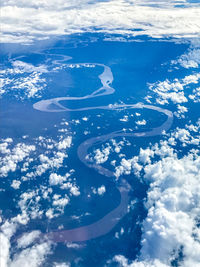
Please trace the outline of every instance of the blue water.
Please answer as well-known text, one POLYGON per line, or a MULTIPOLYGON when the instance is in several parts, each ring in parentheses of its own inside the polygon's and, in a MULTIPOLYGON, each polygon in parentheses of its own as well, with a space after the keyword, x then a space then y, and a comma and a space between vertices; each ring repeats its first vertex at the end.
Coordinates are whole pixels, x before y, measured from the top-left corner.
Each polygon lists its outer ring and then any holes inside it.
MULTIPOLYGON (((74 69, 64 68, 56 72, 45 73, 41 76, 47 80, 47 86, 41 93, 41 98, 25 99, 16 98, 17 91, 10 91, 2 97, 0 107, 0 138, 12 137, 14 141, 13 145, 22 142, 33 145, 36 137, 42 136, 56 140, 63 134, 57 131, 63 127, 59 124, 64 120, 69 123, 67 135, 73 135, 73 145, 68 151, 68 158, 64 160, 63 166, 56 172, 62 174, 70 169, 75 169, 76 184, 80 187, 80 197, 71 197, 70 204, 66 206, 64 214, 51 220, 44 218, 33 220, 25 226, 19 228, 16 237, 25 232, 38 229, 43 232, 56 230, 61 223, 65 229, 75 228, 95 222, 118 206, 120 201, 120 194, 116 187, 116 180, 108 178, 97 173, 94 169, 90 169, 77 159, 77 147, 88 138, 102 135, 125 128, 133 128, 134 122, 130 120, 125 123, 118 120, 125 115, 131 115, 131 110, 112 111, 108 110, 90 110, 78 112, 67 112, 53 113, 43 112, 33 109, 33 104, 42 99, 47 99, 65 96, 83 96, 91 93, 100 87, 100 81, 98 76, 103 71, 99 66, 92 68, 84 68, 74 69), (106 186, 106 193, 101 197, 93 195, 89 200, 87 196, 91 191, 91 187, 99 188, 102 184, 106 186), (80 119, 85 116, 89 117, 89 121, 75 124, 73 120, 80 119), (90 213, 90 216, 82 216, 80 220, 73 220, 72 215, 80 216, 86 212, 90 213), (86 130, 90 131, 88 135, 82 134, 86 130), (29 135, 25 140, 21 137, 25 135, 29 135)), ((91 42, 91 38, 96 36, 84 35, 86 36, 75 36, 70 39, 53 40, 54 42, 35 44, 31 47, 16 45, 2 45, 5 52, 1 55, 3 68, 10 67, 10 60, 22 56, 19 60, 36 65, 42 64, 50 66, 51 62, 59 57, 54 54, 62 54, 73 57, 68 63, 99 63, 107 65, 111 68, 114 78, 112 85, 115 90, 115 94, 75 102, 65 101, 64 105, 73 109, 88 106, 100 106, 123 102, 129 104, 143 102, 148 90, 147 83, 151 83, 168 78, 183 77, 190 71, 179 69, 174 72, 169 72, 166 66, 161 64, 168 63, 183 53, 188 45, 144 39, 140 42, 121 43, 117 42, 105 42, 99 34, 97 42, 91 42), (6 51, 12 51, 8 55, 6 51)), ((83 242, 80 249, 67 248, 65 244, 58 244, 53 254, 49 256, 44 266, 51 266, 51 262, 71 262, 73 266, 104 266, 107 260, 118 254, 124 255, 129 259, 135 259, 140 249, 141 224, 146 215, 146 211, 143 204, 148 186, 132 174, 125 178, 131 186, 130 200, 138 200, 132 209, 116 226, 112 231, 96 239, 83 242), (115 239, 115 233, 120 231, 122 226, 125 234, 115 239)), ((40 177, 23 183, 18 191, 10 187, 12 180, 23 176, 19 168, 15 173, 9 173, 8 177, 0 180, 1 188, 5 189, 5 192, 0 191, 0 208, 6 219, 18 214, 19 210, 16 203, 19 199, 20 194, 29 189, 35 189, 43 185, 48 185, 49 170, 40 177)), ((138 154, 140 147, 144 148, 159 141, 159 135, 145 138, 126 138, 132 144, 124 148, 123 152, 128 159, 138 154)), ((142 115, 136 119, 146 119, 147 125, 140 127, 140 131, 160 126, 166 119, 165 115, 156 111, 135 109, 133 113, 138 112, 142 115)), ((34 162, 30 166, 29 172, 38 162, 37 156, 45 151, 36 145, 37 149, 34 153, 34 162)), ((41 205, 44 210, 48 207, 47 201, 42 201, 41 205)), ((175 119, 172 129, 177 126, 181 126, 179 121, 175 119)), ((195 121, 197 116, 193 111, 191 119, 195 121)), ((56 188, 54 193, 62 194, 62 190, 56 188)), ((169 105, 168 109, 173 111, 174 107, 169 105)), ((113 154, 108 160, 115 160, 113 154)), ((13 240, 13 251, 16 245, 13 240)), ((116 141, 123 140, 119 136, 116 141)))

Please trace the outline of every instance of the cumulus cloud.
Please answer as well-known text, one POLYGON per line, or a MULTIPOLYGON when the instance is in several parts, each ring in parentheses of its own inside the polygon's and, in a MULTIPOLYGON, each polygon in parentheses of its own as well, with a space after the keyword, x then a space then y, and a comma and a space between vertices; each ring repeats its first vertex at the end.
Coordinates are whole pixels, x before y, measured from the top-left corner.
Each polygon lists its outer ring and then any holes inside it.
POLYGON ((53 196, 54 201, 53 199, 53 206, 58 206, 62 208, 63 208, 69 203, 69 199, 67 195, 66 194, 64 198, 61 198, 61 196, 56 194, 53 196))
POLYGON ((140 148, 139 159, 140 162, 145 163, 143 164, 150 163, 151 161, 151 157, 155 156, 154 155, 154 151, 150 149, 149 148, 145 149, 140 148))
POLYGON ((19 74, 20 72, 20 74, 35 72, 44 73, 48 72, 48 71, 45 65, 34 66, 33 64, 18 60, 14 60, 11 62, 13 66, 13 69, 9 69, 5 72, 19 74))
POLYGON ((123 118, 119 119, 120 121, 124 122, 128 122, 128 116, 126 114, 123 118))
POLYGON ((182 105, 179 105, 178 103, 177 107, 177 111, 173 113, 175 114, 174 115, 178 117, 179 118, 185 118, 185 117, 184 113, 188 112, 188 108, 182 105))
POLYGON ((53 267, 70 267, 70 263, 54 263, 53 267))
POLYGON ((198 132, 200 128, 199 124, 199 120, 198 120, 196 125, 190 124, 191 125, 186 125, 186 128, 181 128, 177 127, 173 132, 171 135, 171 140, 174 139, 177 141, 178 139, 182 144, 183 146, 190 145, 198 146, 200 142, 200 137, 199 132, 198 132))
POLYGON ((140 121, 136 121, 136 124, 139 125, 146 125, 146 119, 145 121, 144 119, 140 121))
POLYGON ((9 266, 12 267, 22 267, 20 266, 29 267, 38 267, 42 265, 45 260, 46 256, 51 253, 51 247, 49 243, 47 242, 43 242, 45 243, 38 244, 26 249, 22 250, 22 252, 18 254, 14 255, 14 258, 10 264, 9 262, 9 266))
POLYGON ((199 155, 191 150, 189 154, 180 158, 174 153, 159 160, 154 163, 148 163, 144 168, 144 178, 150 182, 150 186, 147 195, 146 207, 148 211, 147 217, 144 221, 142 239, 141 243, 142 247, 138 258, 133 262, 128 261, 123 255, 116 255, 111 262, 117 262, 122 266, 138 267, 147 266, 151 267, 170 266, 173 261, 177 260, 182 267, 194 266, 198 266, 200 261, 200 233, 198 225, 200 210, 200 190, 199 186, 200 178, 200 159, 199 155), (181 251, 183 257, 179 257, 181 251))
MULTIPOLYGON (((1 242, 0 257, 0 262, 2 266, 3 267, 7 267, 7 265, 9 258, 10 243, 9 240, 11 236, 12 235, 7 234, 7 233, 2 231, 2 227, 1 226, 0 238, 1 242)), ((5 231, 4 228, 3 230, 5 231)))
POLYGON ((33 243, 33 240, 34 242, 36 238, 38 238, 41 233, 39 232, 41 231, 36 231, 36 230, 29 233, 26 233, 17 241, 19 249, 20 248, 24 248, 28 246, 33 243))
POLYGON ((148 200, 146 204, 148 208, 148 213, 147 218, 144 223, 144 231, 142 243, 141 257, 153 259, 156 258, 165 264, 170 265, 170 261, 177 257, 178 259, 178 251, 182 249, 184 257, 182 264, 182 266, 197 266, 200 261, 200 247, 199 243, 200 239, 199 230, 196 221, 199 217, 200 201, 199 187, 200 171, 200 157, 192 154, 179 159, 175 157, 169 157, 151 165, 145 167, 145 178, 151 180, 151 188, 148 193, 148 200))
POLYGON ((107 161, 108 159, 108 157, 110 153, 111 148, 112 147, 108 146, 106 147, 101 151, 102 150, 98 149, 94 151, 95 155, 94 158, 97 164, 101 164, 107 161))
POLYGON ((58 150, 60 150, 65 149, 70 147, 72 142, 72 138, 73 137, 69 136, 68 137, 59 142, 57 146, 58 150))
POLYGON ((68 183, 64 183, 61 188, 64 189, 69 189, 71 194, 74 196, 79 196, 80 194, 79 187, 77 185, 70 182, 66 182, 68 183))
POLYGON ((26 174, 27 177, 31 177, 40 176, 44 173, 49 169, 53 168, 57 168, 61 167, 64 160, 64 159, 68 157, 68 154, 63 152, 57 151, 59 152, 54 152, 54 156, 50 157, 43 155, 44 154, 39 155, 39 157, 41 164, 40 164, 34 167, 36 168, 35 172, 33 172, 26 174))
POLYGON ((38 231, 34 231, 24 235, 23 237, 18 240, 18 247, 22 249, 21 251, 14 251, 14 256, 13 254, 11 258, 11 238, 14 235, 19 224, 17 217, 13 217, 10 221, 6 220, 0 227, 0 241, 1 239, 0 259, 1 267, 16 267, 27 266, 39 267, 44 261, 46 257, 51 251, 51 245, 48 241, 37 244, 37 243, 33 245, 28 248, 24 248, 32 244, 33 240, 34 240, 38 237, 39 233, 38 231))
POLYGON ((49 3, 46 1, 31 1, 27 2, 22 0, 16 1, 4 1, 1 10, 1 38, 2 42, 30 42, 35 39, 43 39, 53 35, 60 35, 87 32, 102 32, 122 34, 128 34, 133 36, 146 34, 155 37, 197 37, 200 31, 199 18, 199 6, 194 4, 185 2, 185 8, 177 7, 177 1, 166 1, 166 3, 157 1, 127 1, 123 0, 97 1, 92 2, 88 1, 78 1, 52 1, 49 3))
POLYGON ((162 263, 158 260, 157 259, 155 260, 142 261, 138 261, 132 262, 130 263, 126 257, 122 255, 117 255, 113 257, 112 261, 107 262, 112 264, 113 262, 118 263, 120 267, 170 267, 162 263))
POLYGON ((190 48, 182 55, 176 60, 172 60, 172 64, 178 64, 187 69, 192 68, 198 68, 200 63, 200 45, 198 37, 196 40, 196 38, 191 40, 190 41, 190 48))
POLYGON ((139 175, 140 171, 142 170, 142 166, 138 163, 138 157, 136 156, 132 158, 127 160, 128 159, 122 158, 122 159, 120 163, 120 165, 115 167, 115 175, 117 178, 122 175, 124 174, 128 175, 129 174, 133 171, 134 171, 135 175, 139 175))
MULTIPOLYGON (((58 141, 51 139, 44 138, 41 136, 35 140, 34 145, 29 144, 31 143, 29 137, 26 141, 26 144, 21 142, 15 145, 11 138, 2 139, 0 146, 1 155, 0 160, 0 171, 1 177, 8 177, 8 183, 13 189, 17 190, 16 198, 15 199, 16 207, 20 210, 17 216, 12 220, 16 224, 26 225, 31 219, 42 219, 45 215, 49 218, 57 217, 64 212, 64 208, 70 201, 69 196, 80 196, 79 186, 76 183, 76 179, 70 177, 74 171, 73 169, 66 171, 62 176, 56 172, 63 164, 64 159, 68 156, 66 149, 71 146, 71 137, 69 136, 64 137, 63 134, 58 137, 58 141), (45 185, 44 183, 38 184, 25 191, 23 186, 26 181, 42 175, 49 170, 49 185, 45 185), (58 191, 58 187, 63 192, 62 196, 56 195, 54 191, 58 191), (43 202, 47 203, 46 208, 44 208, 43 202), (9 175, 12 171, 13 175, 9 175), (44 152, 40 154, 41 150, 44 152), (16 177, 16 171, 18 172, 16 177)), ((68 165, 65 165, 64 169, 68 169, 68 165)), ((2 214, 1 221, 5 219, 2 214)))
MULTIPOLYGON (((156 103, 160 104, 161 105, 169 104, 171 101, 173 104, 177 104, 179 111, 186 111, 186 109, 181 108, 180 104, 188 102, 188 98, 191 100, 195 99, 195 97, 197 98, 199 97, 191 94, 190 95, 187 99, 187 95, 189 90, 188 85, 194 85, 199 83, 200 79, 200 75, 198 72, 194 74, 186 76, 182 79, 177 79, 177 78, 170 82, 167 78, 166 80, 161 82, 157 82, 154 84, 150 84, 149 86, 150 90, 154 92, 156 96, 156 103)), ((193 91, 195 95, 195 88, 193 91)))
POLYGON ((9 62, 11 64, 13 68, 7 68, 3 70, 0 71, 0 76, 1 86, 0 95, 2 95, 12 93, 12 97, 15 93, 16 94, 18 98, 22 99, 29 98, 38 97, 40 96, 42 91, 46 86, 46 80, 43 76, 43 74, 48 72, 47 68, 43 65, 35 66, 29 63, 24 62, 19 60, 13 60, 9 62))
MULTIPOLYGON (((129 141, 124 138, 122 140, 118 142, 114 139, 112 139, 107 143, 106 144, 101 146, 101 148, 96 149, 91 153, 88 156, 87 154, 87 158, 91 161, 95 161, 96 164, 102 164, 108 161, 108 160, 111 155, 111 153, 118 153, 121 151, 122 147, 126 146, 130 146, 131 144, 129 141)), ((118 155, 121 156, 121 154, 118 155)))
MULTIPOLYGON (((38 157, 40 162, 41 163, 34 166, 34 171, 27 173, 24 177, 25 180, 33 177, 40 176, 50 169, 57 169, 62 166, 64 159, 68 157, 67 148, 70 148, 72 144, 72 137, 70 136, 65 137, 67 138, 63 138, 63 136, 60 137, 61 140, 57 142, 54 140, 50 139, 46 139, 42 136, 38 138, 38 145, 42 147, 47 149, 45 154, 42 154, 38 155, 38 157), (53 156, 49 156, 50 152, 52 152, 53 150, 53 156)), ((52 176, 50 179, 50 183, 52 183, 53 185, 53 179, 54 177, 54 185, 55 183, 55 178, 56 176, 52 174, 52 176)), ((61 179, 61 177, 56 177, 61 179)), ((65 178, 63 178, 64 182, 65 178)))
POLYGON ((200 125, 198 120, 196 124, 192 124, 186 125, 186 128, 176 128, 172 133, 167 135, 168 139, 145 149, 141 148, 138 156, 134 156, 131 160, 123 158, 119 166, 116 167, 116 174, 120 175, 129 174, 135 171, 135 164, 141 163, 139 172, 143 169, 143 179, 150 184, 147 194, 147 200, 145 203, 148 213, 146 218, 143 223, 143 232, 141 242, 142 247, 137 259, 133 262, 128 261, 123 255, 116 255, 111 262, 117 262, 122 266, 129 266, 134 267, 147 266, 151 267, 170 266, 173 261, 176 261, 184 267, 193 266, 198 266, 200 261, 200 233, 198 225, 200 210, 200 190, 199 186, 200 178, 200 162, 199 149, 188 148, 199 143, 195 141, 199 139, 199 129, 200 125), (188 154, 180 156, 175 149, 177 142, 184 144, 188 149, 188 154), (184 257, 179 257, 181 253, 184 257))
POLYGON ((66 177, 64 177, 55 173, 51 173, 49 177, 49 181, 50 185, 55 185, 62 184, 66 179, 66 177))
POLYGON ((12 87, 12 89, 23 90, 25 91, 25 96, 26 94, 27 98, 30 98, 38 96, 38 92, 39 92, 45 88, 46 86, 45 79, 43 78, 41 78, 41 74, 39 73, 35 73, 35 72, 30 75, 26 77, 16 79, 12 87))
POLYGON ((9 172, 14 172, 16 169, 18 164, 28 157, 31 152, 35 151, 35 146, 33 145, 27 145, 23 143, 19 143, 11 149, 8 149, 8 147, 11 142, 6 142, 4 141, 1 145, 1 149, 5 155, 2 157, 0 157, 0 176, 6 177, 7 176, 9 172))
POLYGON ((15 189, 19 189, 21 182, 18 180, 13 180, 11 186, 12 187, 15 189))
POLYGON ((103 185, 97 189, 97 193, 100 195, 103 195, 106 191, 106 189, 104 185, 103 185))
POLYGON ((95 194, 102 195, 106 192, 106 187, 103 185, 101 186, 96 189, 97 188, 92 188, 92 192, 95 194))

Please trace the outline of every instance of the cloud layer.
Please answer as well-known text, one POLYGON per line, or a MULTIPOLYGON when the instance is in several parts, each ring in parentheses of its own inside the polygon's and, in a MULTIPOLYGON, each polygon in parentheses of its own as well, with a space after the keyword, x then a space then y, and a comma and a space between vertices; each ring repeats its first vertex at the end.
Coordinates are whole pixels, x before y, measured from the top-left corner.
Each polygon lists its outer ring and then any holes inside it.
POLYGON ((96 1, 66 1, 62 0, 58 1, 26 1, 22 0, 16 1, 3 1, 1 11, 1 42, 30 42, 36 39, 42 39, 54 35, 59 35, 88 32, 102 32, 118 34, 125 34, 133 36, 145 34, 154 37, 198 37, 200 30, 200 24, 199 20, 200 12, 200 7, 194 4, 190 4, 185 1, 167 1, 163 2, 159 1, 130 1, 124 0, 96 1), (183 4, 184 8, 179 5, 183 4))

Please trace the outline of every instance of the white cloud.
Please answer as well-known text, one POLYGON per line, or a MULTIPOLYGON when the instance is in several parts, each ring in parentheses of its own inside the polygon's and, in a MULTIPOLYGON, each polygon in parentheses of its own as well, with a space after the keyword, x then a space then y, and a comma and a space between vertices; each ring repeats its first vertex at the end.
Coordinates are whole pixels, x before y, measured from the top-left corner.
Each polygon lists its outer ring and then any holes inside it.
POLYGON ((1 88, 0 95, 12 93, 12 96, 16 94, 18 98, 22 99, 27 98, 39 97, 40 96, 42 91, 46 86, 46 81, 44 77, 42 77, 43 73, 44 73, 48 72, 47 67, 43 65, 35 66, 29 63, 28 63, 18 60, 10 61, 10 64, 11 62, 13 68, 7 68, 1 71, 0 70, 1 80, 1 88))
POLYGON ((186 8, 178 7, 174 7, 177 1, 167 1, 164 5, 164 2, 153 1, 150 3, 147 1, 134 1, 116 0, 91 2, 85 1, 84 2, 76 1, 52 1, 49 3, 46 1, 31 1, 27 2, 22 0, 16 1, 4 1, 1 10, 1 38, 2 42, 29 42, 35 39, 42 39, 54 35, 60 35, 87 32, 89 31, 94 32, 98 31, 102 32, 134 35, 142 35, 146 34, 155 37, 166 37, 170 36, 177 37, 194 37, 198 36, 200 31, 199 18, 199 6, 191 3, 184 6, 186 8))
MULTIPOLYGON (((108 160, 111 155, 111 153, 116 152, 114 153, 119 153, 124 146, 130 146, 131 144, 129 141, 124 138, 122 140, 118 142, 114 139, 112 139, 107 143, 106 144, 101 146, 101 148, 96 149, 91 153, 86 156, 89 161, 95 161, 96 164, 102 164, 108 161, 108 160)), ((123 155, 121 154, 119 154, 119 157, 123 155)))
POLYGON ((117 178, 122 175, 124 174, 129 175, 133 170, 136 176, 137 175, 138 175, 142 168, 142 167, 138 162, 138 156, 137 158, 136 156, 131 159, 128 160, 124 158, 123 157, 120 163, 120 165, 115 167, 115 175, 117 178))
MULTIPOLYGON (((57 168, 57 169, 62 166, 64 159, 68 157, 68 155, 66 151, 64 149, 65 146, 66 148, 69 143, 68 142, 64 143, 61 142, 60 146, 59 143, 55 144, 61 149, 63 149, 64 152, 58 151, 54 151, 54 155, 53 156, 49 158, 49 157, 43 154, 40 154, 39 157, 41 164, 35 166, 35 172, 30 173, 30 177, 40 176, 44 173, 49 169, 57 168)), ((26 176, 28 176, 27 173, 26 176)))
POLYGON ((82 120, 84 121, 88 121, 88 118, 87 117, 83 117, 82 120))
POLYGON ((70 267, 71 266, 70 263, 54 263, 53 267, 70 267))
POLYGON ((150 158, 154 156, 154 151, 150 149, 149 148, 145 149, 140 148, 139 159, 139 161, 143 163, 143 164, 150 163, 151 161, 151 159, 150 158))
POLYGON ((145 205, 148 210, 147 218, 143 222, 143 231, 141 245, 143 245, 136 261, 130 263, 124 256, 120 255, 115 256, 112 261, 120 262, 120 266, 130 266, 132 267, 145 266, 153 267, 158 266, 171 266, 171 261, 177 259, 180 249, 184 255, 180 265, 184 267, 193 266, 198 266, 200 259, 200 232, 197 223, 199 219, 200 209, 200 161, 199 150, 192 149, 186 156, 178 157, 175 150, 169 144, 176 145, 175 140, 188 146, 193 145, 195 140, 199 137, 199 130, 200 125, 198 120, 196 125, 191 124, 185 129, 176 128, 169 136, 168 134, 169 139, 146 149, 141 149, 138 157, 136 156, 131 159, 122 159, 120 165, 116 167, 116 171, 117 175, 130 174, 134 169, 133 163, 139 162, 143 164, 140 170, 144 170, 144 179, 150 183, 150 186, 147 195, 147 201, 145 205), (159 157, 155 162, 155 155, 159 157), (192 137, 191 132, 196 135, 192 137))
POLYGON ((64 198, 60 198, 60 196, 58 195, 54 195, 53 206, 58 206, 62 208, 63 208, 69 203, 69 199, 67 195, 66 194, 64 198))
POLYGON ((91 189, 92 189, 93 194, 97 195, 95 194, 97 194, 101 196, 102 194, 103 196, 106 191, 106 187, 103 185, 97 188, 92 187, 91 189))
POLYGON ((66 179, 66 177, 64 177, 55 173, 51 173, 49 177, 49 181, 50 185, 55 185, 62 184, 66 179))
POLYGON ((198 67, 200 63, 200 49, 199 38, 190 40, 191 44, 190 43, 190 48, 182 55, 176 60, 174 60, 173 59, 172 64, 179 64, 183 67, 187 69, 192 68, 198 68, 198 67))
POLYGON ((9 259, 9 255, 10 243, 8 238, 4 234, 0 232, 1 250, 0 248, 0 259, 1 267, 7 267, 7 264, 9 259))
MULTIPOLYGON (((18 224, 18 223, 15 216, 14 219, 13 217, 9 223, 9 221, 5 221, 3 225, 1 225, 0 230, 1 249, 0 250, 0 259, 1 267, 18 267, 25 266, 30 267, 28 266, 34 267, 38 267, 42 265, 46 257, 51 251, 51 245, 49 242, 45 242, 38 244, 33 245, 33 246, 26 249, 22 249, 21 252, 18 252, 14 251, 14 255, 11 260, 10 250, 11 248, 11 242, 10 240, 16 231, 18 224)), ((22 238, 18 240, 18 245, 21 249, 31 244, 34 239, 38 236, 38 231, 33 231, 32 233, 26 234, 22 238)))
POLYGON ((97 193, 100 195, 103 195, 106 191, 106 189, 104 185, 103 185, 97 189, 97 193))
POLYGON ((189 95, 189 98, 195 103, 199 103, 200 101, 200 87, 193 89, 192 94, 189 95))
MULTIPOLYGON (((56 141, 50 138, 45 138, 41 137, 37 138, 34 146, 32 145, 21 143, 14 145, 13 140, 9 138, 0 140, 2 141, 0 148, 3 153, 0 159, 1 172, 2 176, 8 176, 10 186, 18 190, 15 200, 17 208, 20 208, 20 211, 13 221, 16 224, 21 224, 25 225, 32 219, 42 219, 45 215, 51 218, 58 216, 64 212, 64 208, 70 201, 69 197, 65 194, 61 197, 56 198, 54 192, 59 186, 61 190, 68 190, 68 196, 76 196, 80 195, 79 187, 76 184, 75 178, 69 178, 74 171, 75 170, 70 170, 62 176, 57 171, 63 164, 64 159, 68 156, 67 151, 63 148, 68 148, 71 144, 71 137, 67 137, 63 139, 63 136, 58 136, 60 141, 56 141), (23 183, 45 173, 48 170, 50 170, 49 179, 49 184, 54 187, 48 187, 42 183, 37 185, 29 190, 23 191, 23 183), (14 172, 18 169, 17 179, 15 174, 9 176, 9 172, 14 172), (44 199, 48 204, 45 210, 42 202, 44 199), (44 154, 39 154, 37 153, 42 150, 44 154)), ((68 168, 66 164, 64 168, 68 168)))
POLYGON ((144 120, 138 121, 134 122, 138 125, 146 125, 146 120, 142 119, 144 120))
POLYGON ((79 188, 75 185, 71 185, 70 187, 70 191, 72 195, 77 196, 81 195, 80 194, 79 188))
POLYGON ((177 112, 174 112, 174 116, 175 115, 179 118, 185 118, 185 117, 184 113, 188 112, 188 108, 184 106, 178 104, 177 107, 177 112))
POLYGON ((72 142, 72 138, 73 137, 69 136, 68 137, 59 142, 57 146, 58 150, 60 150, 65 149, 70 147, 72 142))
POLYGON ((189 75, 184 77, 182 81, 184 85, 193 84, 191 83, 197 84, 199 82, 200 78, 200 73, 196 73, 196 74, 189 75))
POLYGON ((128 259, 122 255, 117 255, 113 257, 112 261, 108 261, 112 263, 115 262, 120 264, 120 267, 169 267, 169 266, 162 263, 158 260, 157 259, 155 260, 141 261, 137 261, 129 263, 128 259))
MULTIPOLYGON (((179 104, 188 102, 188 99, 186 95, 187 91, 189 92, 190 88, 188 88, 188 85, 194 84, 198 84, 200 80, 200 74, 198 73, 194 73, 196 74, 186 76, 182 79, 174 79, 172 82, 167 79, 166 80, 161 82, 157 82, 154 84, 150 84, 149 86, 150 90, 154 92, 156 95, 156 102, 159 104, 164 105, 169 103, 170 100, 173 104, 178 104, 179 109, 179 111, 181 106, 179 104)), ((190 95, 189 99, 192 100, 196 97, 194 96, 190 95)), ((195 93, 195 88, 193 91, 194 95, 195 93)))
POLYGON ((35 239, 39 237, 41 233, 39 232, 41 231, 35 231, 37 230, 33 231, 32 232, 23 234, 23 236, 17 241, 19 249, 20 248, 25 248, 31 244, 34 243, 32 242, 36 240, 35 239))
POLYGON ((10 69, 6 71, 8 72, 17 74, 21 73, 19 74, 30 73, 35 72, 44 73, 48 72, 48 71, 45 65, 43 65, 35 66, 29 63, 18 60, 15 60, 11 62, 13 66, 13 69, 10 69))
POLYGON ((15 255, 13 260, 9 263, 9 267, 22 267, 20 266, 29 267, 37 267, 41 266, 44 262, 47 255, 51 253, 51 247, 50 243, 46 242, 43 243, 39 244, 38 244, 26 249, 22 250, 22 252, 18 254, 15 255))
POLYGON ((69 182, 65 183, 64 183, 61 188, 64 189, 69 189, 71 194, 75 196, 79 196, 80 194, 79 187, 76 185, 69 182))
POLYGON ((180 129, 178 128, 175 133, 174 136, 175 138, 180 140, 182 142, 187 142, 189 140, 190 134, 188 130, 184 129, 180 129))
POLYGON ((101 164, 107 161, 111 150, 111 146, 109 144, 108 146, 101 150, 99 149, 97 149, 93 152, 95 153, 94 157, 94 161, 95 160, 97 164, 101 164))
POLYGON ((197 125, 186 125, 186 127, 187 129, 178 127, 172 132, 171 137, 172 138, 173 138, 182 142, 183 146, 190 145, 199 145, 200 141, 200 136, 198 132, 198 131, 200 128, 197 121, 197 125))
POLYGON ((2 143, 0 145, 0 153, 5 154, 9 153, 10 151, 10 149, 8 149, 8 143, 6 142, 2 143))
POLYGON ((128 116, 126 115, 124 115, 124 117, 120 119, 119 120, 123 122, 128 122, 128 116))
POLYGON ((24 159, 28 157, 31 152, 35 151, 35 146, 33 145, 27 145, 23 143, 19 143, 11 149, 8 149, 8 147, 9 143, 5 143, 5 141, 1 147, 1 148, 6 155, 3 156, 5 157, 0 157, 0 175, 5 177, 7 176, 9 172, 13 172, 16 170, 18 163, 22 162, 24 159))
POLYGON ((77 249, 81 248, 85 245, 77 243, 73 242, 67 242, 66 244, 67 248, 70 248, 77 249))
POLYGON ((24 90, 27 97, 28 98, 30 98, 38 96, 38 93, 46 87, 45 79, 43 78, 41 78, 41 74, 35 72, 26 77, 16 79, 13 84, 12 89, 23 90, 24 90))
POLYGON ((111 140, 112 144, 114 147, 114 152, 119 153, 121 150, 123 146, 130 146, 131 144, 129 141, 124 138, 122 138, 124 139, 118 142, 117 143, 115 139, 113 139, 111 140))
POLYGON ((15 189, 19 189, 20 187, 21 182, 18 180, 13 180, 11 186, 12 187, 15 189))
POLYGON ((176 157, 169 157, 145 167, 145 178, 151 181, 151 187, 148 193, 148 202, 147 200, 148 213, 147 218, 144 223, 144 231, 142 244, 141 257, 153 259, 156 258, 166 264, 170 264, 170 258, 172 261, 173 251, 177 252, 183 245, 183 250, 184 260, 181 266, 190 266, 196 263, 196 267, 200 261, 200 244, 199 246, 200 237, 196 223, 196 219, 198 218, 200 209, 199 178, 200 180, 200 157, 196 156, 191 153, 191 154, 180 159, 176 157))
POLYGON ((47 218, 51 219, 54 218, 55 214, 54 215, 54 210, 52 209, 48 209, 45 214, 47 218))

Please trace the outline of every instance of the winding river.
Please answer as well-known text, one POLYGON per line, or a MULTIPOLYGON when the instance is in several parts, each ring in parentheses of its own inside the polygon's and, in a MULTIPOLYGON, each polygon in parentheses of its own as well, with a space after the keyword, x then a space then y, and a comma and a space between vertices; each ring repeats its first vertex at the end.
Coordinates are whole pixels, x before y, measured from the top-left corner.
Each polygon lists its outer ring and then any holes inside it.
MULTIPOLYGON (((167 131, 171 127, 173 120, 173 113, 166 109, 151 105, 147 105, 142 103, 130 104, 125 104, 102 106, 86 107, 75 109, 68 108, 62 105, 61 102, 66 100, 73 101, 86 99, 108 95, 114 93, 115 89, 111 87, 113 80, 113 75, 110 67, 103 64, 93 63, 73 63, 64 65, 67 67, 74 66, 89 66, 91 65, 103 67, 103 72, 98 76, 101 82, 102 86, 91 94, 81 97, 59 97, 40 101, 32 105, 34 109, 44 112, 66 112, 91 110, 96 109, 107 110, 128 109, 148 109, 163 113, 167 118, 165 122, 161 125, 148 131, 140 132, 125 132, 121 130, 109 133, 105 135, 90 138, 81 143, 78 148, 77 153, 79 160, 89 168, 96 170, 100 174, 110 178, 115 177, 112 171, 100 165, 90 162, 87 158, 88 151, 92 146, 103 143, 107 140, 117 137, 134 137, 136 138, 162 135, 163 131, 167 131)), ((78 242, 85 241, 99 237, 106 234, 112 230, 123 217, 127 214, 128 210, 130 186, 125 179, 121 179, 117 186, 120 193, 120 202, 118 206, 99 220, 91 224, 73 229, 58 230, 45 234, 45 236, 51 239, 55 242, 78 242)), ((70 57, 64 56, 62 60, 53 60, 53 64, 60 64, 70 59, 70 57)))

